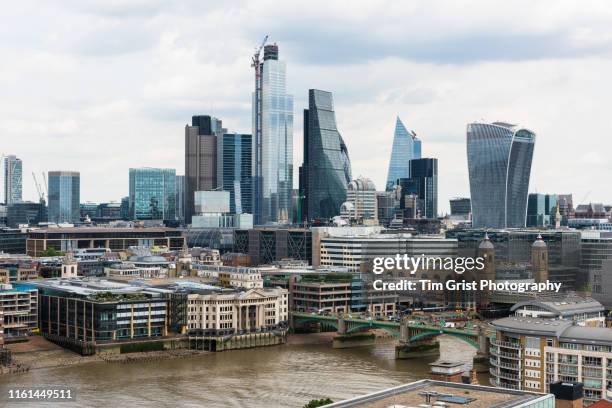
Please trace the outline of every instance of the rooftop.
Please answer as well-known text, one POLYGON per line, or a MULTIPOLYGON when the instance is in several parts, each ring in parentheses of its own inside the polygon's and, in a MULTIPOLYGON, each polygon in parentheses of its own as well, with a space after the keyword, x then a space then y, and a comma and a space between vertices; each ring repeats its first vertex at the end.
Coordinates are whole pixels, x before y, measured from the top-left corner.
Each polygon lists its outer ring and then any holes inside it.
POLYGON ((560 297, 556 299, 545 300, 540 300, 536 299, 519 302, 512 306, 511 311, 516 311, 516 310, 526 306, 533 306, 555 313, 557 316, 562 317, 571 316, 578 313, 599 312, 603 312, 605 309, 601 303, 591 298, 576 296, 571 296, 567 297, 560 297))
POLYGON ((534 403, 547 400, 554 397, 552 395, 466 384, 453 383, 430 380, 423 380, 406 384, 347 400, 327 405, 328 408, 361 407, 376 408, 386 408, 394 406, 415 407, 425 404, 430 405, 437 401, 468 408, 507 408, 523 406, 527 402, 534 403), (430 402, 426 399, 429 394, 430 402))

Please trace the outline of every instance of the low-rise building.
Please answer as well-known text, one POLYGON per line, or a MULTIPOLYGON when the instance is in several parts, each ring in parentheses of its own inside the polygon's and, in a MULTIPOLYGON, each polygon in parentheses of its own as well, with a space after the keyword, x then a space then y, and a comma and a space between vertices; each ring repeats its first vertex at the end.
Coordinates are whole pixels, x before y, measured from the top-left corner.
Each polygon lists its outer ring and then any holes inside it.
POLYGON ((548 318, 564 319, 574 321, 583 326, 605 327, 605 309, 603 305, 594 299, 577 296, 568 296, 548 299, 532 299, 519 302, 511 307, 510 311, 519 317, 548 318))
POLYGON ((137 266, 130 262, 115 263, 112 266, 104 268, 104 272, 105 276, 110 278, 117 277, 153 278, 164 278, 168 276, 168 269, 157 266, 148 267, 146 266, 137 266))
POLYGON ((38 275, 34 262, 28 257, 4 257, 0 259, 0 283, 14 283, 37 279, 38 275))
POLYGON ((248 289, 263 288, 264 286, 262 276, 258 268, 238 267, 201 264, 194 264, 192 270, 196 272, 198 276, 216 280, 222 287, 226 287, 248 289))
POLYGON ((5 341, 11 340, 13 338, 22 338, 38 327, 38 305, 37 290, 35 286, 27 284, 4 284, 0 283, 0 309, 2 312, 2 321, 3 331, 2 336, 5 341))

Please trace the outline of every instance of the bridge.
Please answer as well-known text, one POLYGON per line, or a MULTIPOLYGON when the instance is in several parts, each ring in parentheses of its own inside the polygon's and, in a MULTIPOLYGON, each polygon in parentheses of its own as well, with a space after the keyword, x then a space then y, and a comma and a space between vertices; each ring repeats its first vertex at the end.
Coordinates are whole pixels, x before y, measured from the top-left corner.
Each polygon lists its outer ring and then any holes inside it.
POLYGON ((293 312, 291 315, 293 328, 312 323, 318 323, 323 328, 334 328, 341 337, 374 329, 382 329, 398 338, 401 346, 421 346, 429 344, 439 336, 443 334, 449 335, 465 342, 477 349, 479 354, 487 354, 490 339, 494 337, 494 331, 480 326, 468 327, 463 329, 433 325, 419 322, 405 320, 401 322, 378 320, 349 315, 322 315, 311 313, 305 313, 293 312))

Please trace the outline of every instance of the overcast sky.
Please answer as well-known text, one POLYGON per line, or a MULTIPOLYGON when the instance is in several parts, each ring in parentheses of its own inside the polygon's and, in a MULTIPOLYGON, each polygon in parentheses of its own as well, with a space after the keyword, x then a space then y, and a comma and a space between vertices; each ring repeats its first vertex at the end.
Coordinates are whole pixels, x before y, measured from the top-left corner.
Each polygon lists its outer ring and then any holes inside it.
POLYGON ((249 58, 266 33, 280 48, 280 58, 287 62, 288 88, 295 98, 294 161, 295 173, 302 160, 302 109, 306 106, 309 87, 333 91, 338 127, 349 149, 354 176, 370 176, 379 189, 384 189, 396 115, 423 140, 423 156, 439 158, 439 209, 447 211, 449 197, 469 195, 465 146, 466 123, 481 120, 520 123, 537 133, 530 191, 574 194, 574 201, 612 202, 611 180, 612 114, 612 4, 608 1, 329 1, 147 1, 95 0, 21 1, 4 3, 0 19, 0 153, 15 154, 24 160, 24 200, 37 198, 31 173, 60 169, 81 171, 81 201, 111 201, 128 194, 128 167, 172 167, 183 175, 184 127, 193 114, 214 114, 232 131, 251 133, 251 93, 255 83, 249 58))

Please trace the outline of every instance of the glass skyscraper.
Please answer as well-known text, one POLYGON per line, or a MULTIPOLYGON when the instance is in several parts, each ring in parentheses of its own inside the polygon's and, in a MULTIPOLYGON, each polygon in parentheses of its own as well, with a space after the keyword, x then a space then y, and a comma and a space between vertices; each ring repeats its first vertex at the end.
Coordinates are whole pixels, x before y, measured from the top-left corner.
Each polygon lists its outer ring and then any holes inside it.
POLYGON ((407 129, 399 117, 397 117, 390 161, 387 180, 386 189, 390 191, 399 178, 410 178, 410 160, 421 158, 421 140, 417 138, 416 133, 407 129))
POLYGON ((399 182, 401 187, 401 191, 402 197, 408 194, 412 194, 416 196, 417 202, 417 208, 420 218, 436 218, 438 207, 438 162, 436 158, 423 158, 410 160, 410 177, 406 179, 402 177, 399 182))
POLYGON ((255 91, 253 95, 253 167, 254 220, 255 224, 279 223, 289 223, 292 216, 293 162, 293 96, 286 93, 286 63, 278 59, 278 45, 265 45, 263 62, 257 62, 255 91))
POLYGON ((531 166, 536 135, 531 131, 518 126, 500 122, 489 123, 472 123, 467 125, 467 152, 472 211, 472 225, 476 228, 516 228, 525 227, 528 191, 531 166))
POLYGON ((22 160, 13 155, 5 156, 4 163, 4 201, 7 206, 22 201, 22 160))
POLYGON ((80 173, 72 171, 50 171, 48 174, 48 217, 50 222, 61 223, 75 223, 80 221, 80 173))
POLYGON ((176 218, 179 222, 183 223, 185 219, 185 215, 184 211, 185 207, 185 175, 176 175, 175 188, 176 193, 175 194, 176 218))
POLYGON ((351 166, 347 148, 340 134, 337 129, 332 94, 323 90, 310 89, 309 94, 309 109, 304 111, 304 162, 301 169, 300 194, 303 198, 302 203, 302 219, 307 221, 318 220, 326 220, 340 214, 340 208, 347 196, 347 187, 351 180, 351 166))
POLYGON ((159 219, 164 220, 175 220, 176 212, 175 193, 176 195, 176 173, 174 169, 149 168, 129 168, 129 190, 130 218, 133 220, 159 219))
POLYGON ((230 191, 230 213, 235 214, 239 214, 244 213, 253 214, 252 173, 252 136, 249 134, 225 134, 218 140, 218 168, 217 172, 218 178, 217 183, 219 187, 226 191, 230 191))

